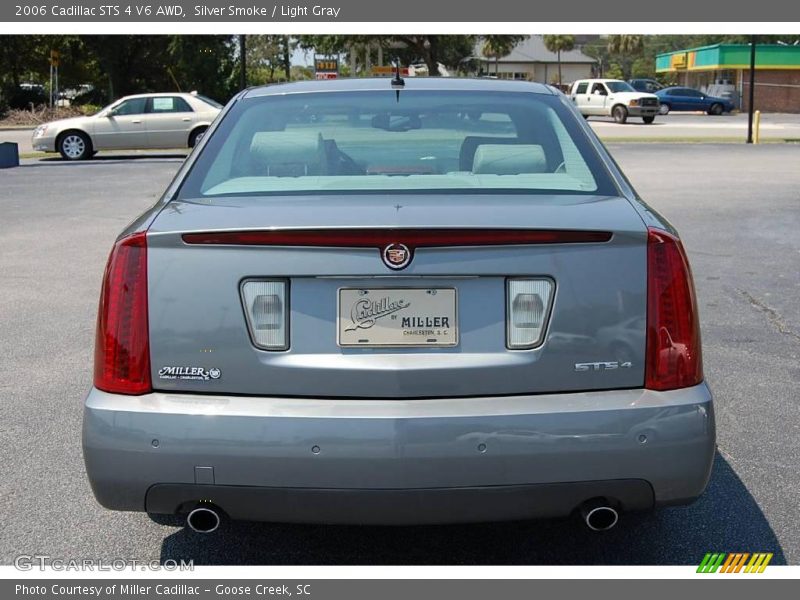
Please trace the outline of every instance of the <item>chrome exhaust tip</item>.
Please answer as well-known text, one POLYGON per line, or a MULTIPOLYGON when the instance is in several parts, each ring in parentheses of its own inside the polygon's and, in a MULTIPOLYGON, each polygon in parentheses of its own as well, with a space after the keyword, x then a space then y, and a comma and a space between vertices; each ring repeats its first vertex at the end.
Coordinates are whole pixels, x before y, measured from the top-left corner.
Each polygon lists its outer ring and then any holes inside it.
POLYGON ((609 505, 604 501, 589 501, 581 506, 580 513, 587 527, 593 531, 606 531, 612 529, 617 523, 619 518, 619 514, 617 510, 609 505))
POLYGON ((209 507, 197 507, 188 514, 187 519, 187 525, 194 531, 200 533, 210 533, 216 530, 219 526, 221 521, 219 513, 213 508, 209 507))

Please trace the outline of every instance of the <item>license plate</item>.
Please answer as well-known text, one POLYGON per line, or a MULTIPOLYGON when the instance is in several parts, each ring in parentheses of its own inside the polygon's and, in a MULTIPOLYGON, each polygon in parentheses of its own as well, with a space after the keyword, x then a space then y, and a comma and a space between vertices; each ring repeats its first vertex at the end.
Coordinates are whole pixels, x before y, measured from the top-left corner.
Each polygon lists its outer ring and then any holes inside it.
POLYGON ((454 346, 458 343, 457 305, 456 290, 451 288, 424 289, 420 288, 379 288, 375 289, 340 289, 338 301, 338 344, 343 347, 421 347, 454 346))

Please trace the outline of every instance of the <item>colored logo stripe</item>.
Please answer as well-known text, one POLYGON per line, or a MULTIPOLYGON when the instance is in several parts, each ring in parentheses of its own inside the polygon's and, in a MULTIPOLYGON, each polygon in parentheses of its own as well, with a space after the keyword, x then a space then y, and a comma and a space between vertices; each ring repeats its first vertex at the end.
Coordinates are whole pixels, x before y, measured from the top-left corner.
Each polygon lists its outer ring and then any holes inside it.
POLYGON ((759 554, 754 554, 750 562, 744 570, 745 573, 763 573, 770 561, 773 555, 772 553, 757 553, 759 554))
POLYGON ((763 573, 773 556, 773 553, 706 553, 696 571, 699 573, 715 573, 719 570, 720 573, 740 573, 744 567, 744 573, 763 573))
POLYGON ((738 573, 744 565, 747 559, 751 555, 748 553, 734 553, 729 555, 725 563, 721 572, 728 573, 738 573))
POLYGON ((724 553, 707 553, 702 560, 700 565, 697 570, 698 573, 715 573, 727 555, 724 553))

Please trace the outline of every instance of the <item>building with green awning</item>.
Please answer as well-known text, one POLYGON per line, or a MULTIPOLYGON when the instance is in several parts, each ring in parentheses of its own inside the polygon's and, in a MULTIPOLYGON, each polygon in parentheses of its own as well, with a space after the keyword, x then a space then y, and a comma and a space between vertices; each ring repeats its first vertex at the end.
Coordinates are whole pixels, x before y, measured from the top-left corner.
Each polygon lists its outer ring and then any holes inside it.
MULTIPOLYGON (((659 54, 656 58, 656 72, 678 85, 696 88, 708 94, 731 97, 743 110, 747 110, 750 72, 750 44, 716 44, 707 46, 659 54)), ((800 113, 800 45, 758 44, 756 50, 755 81, 755 108, 763 111, 800 113)))

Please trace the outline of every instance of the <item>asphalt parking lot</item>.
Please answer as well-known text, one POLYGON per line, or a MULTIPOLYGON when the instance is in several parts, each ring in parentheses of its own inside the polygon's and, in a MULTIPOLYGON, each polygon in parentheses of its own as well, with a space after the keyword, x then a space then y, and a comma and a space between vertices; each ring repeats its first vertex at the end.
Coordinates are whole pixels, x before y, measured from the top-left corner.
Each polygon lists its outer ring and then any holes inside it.
MULTIPOLYGON (((666 115, 658 115, 653 124, 644 124, 641 119, 631 117, 625 125, 616 124, 610 117, 590 117, 588 121, 597 134, 604 140, 611 142, 622 139, 630 141, 644 140, 653 141, 723 141, 746 140, 748 125, 748 113, 736 113, 713 116, 700 112, 673 113, 666 115)), ((760 136, 762 141, 800 140, 800 114, 765 113, 761 115, 760 136)))
POLYGON ((80 444, 82 399, 91 379, 94 322, 103 266, 114 238, 127 222, 155 201, 180 164, 181 157, 104 158, 83 163, 26 160, 21 168, 0 172, 0 333, 3 471, 0 506, 5 521, 0 531, 0 563, 9 564, 18 554, 41 554, 62 558, 192 559, 201 564, 697 564, 706 551, 774 552, 773 564, 800 564, 800 391, 800 145, 613 144, 609 147, 643 197, 678 227, 691 258, 700 302, 706 374, 716 396, 719 453, 708 492, 694 505, 659 510, 655 513, 623 515, 619 526, 606 534, 592 534, 577 519, 501 524, 396 528, 283 525, 238 522, 206 537, 192 533, 170 517, 153 521, 147 515, 108 512, 95 503, 84 475, 80 444))

